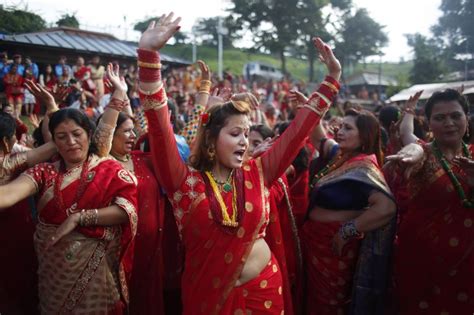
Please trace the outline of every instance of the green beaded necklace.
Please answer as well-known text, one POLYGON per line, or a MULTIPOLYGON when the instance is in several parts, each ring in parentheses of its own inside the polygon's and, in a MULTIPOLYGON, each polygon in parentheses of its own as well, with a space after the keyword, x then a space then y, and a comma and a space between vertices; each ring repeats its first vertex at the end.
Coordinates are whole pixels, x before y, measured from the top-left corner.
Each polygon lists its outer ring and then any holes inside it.
MULTIPOLYGON (((461 185, 459 181, 453 172, 449 164, 439 148, 436 141, 433 141, 432 146, 434 154, 444 170, 448 175, 460 198, 464 207, 467 208, 474 208, 474 202, 466 197, 464 190, 461 185)), ((470 152, 466 144, 462 141, 462 146, 463 152, 465 157, 472 159, 470 152)))

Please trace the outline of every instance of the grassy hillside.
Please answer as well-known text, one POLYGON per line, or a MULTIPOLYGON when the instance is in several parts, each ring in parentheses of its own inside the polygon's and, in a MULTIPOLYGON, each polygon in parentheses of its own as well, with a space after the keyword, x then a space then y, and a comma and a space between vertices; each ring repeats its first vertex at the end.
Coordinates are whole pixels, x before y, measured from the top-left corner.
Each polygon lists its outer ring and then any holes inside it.
MULTIPOLYGON (((279 58, 271 55, 255 53, 250 53, 244 50, 236 49, 228 49, 224 50, 224 69, 229 69, 232 73, 241 74, 244 64, 250 61, 260 61, 268 63, 280 68, 280 62, 279 58)), ((389 63, 387 62, 382 64, 382 73, 393 77, 403 82, 408 80, 409 71, 412 65, 412 62, 396 63, 389 63)), ((307 81, 308 76, 308 66, 306 61, 294 58, 287 58, 287 68, 294 78, 307 81)), ((197 58, 202 59, 208 63, 213 71, 217 71, 217 48, 205 46, 197 46, 197 58)), ((167 46, 162 50, 165 53, 188 60, 192 60, 192 45, 175 45, 173 46, 167 46)), ((363 71, 363 70, 377 72, 379 68, 379 63, 368 63, 364 64, 358 64, 354 66, 354 72, 363 71)), ((315 79, 322 78, 325 73, 325 69, 320 63, 316 63, 315 68, 315 79)))

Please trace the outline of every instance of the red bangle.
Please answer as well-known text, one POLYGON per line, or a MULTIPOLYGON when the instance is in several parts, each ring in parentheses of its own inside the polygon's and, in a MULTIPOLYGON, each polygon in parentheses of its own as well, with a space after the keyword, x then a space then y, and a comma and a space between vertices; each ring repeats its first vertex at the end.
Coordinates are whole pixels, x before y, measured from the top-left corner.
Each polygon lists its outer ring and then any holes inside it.
MULTIPOLYGON (((139 80, 143 82, 156 82, 161 80, 161 73, 160 69, 156 68, 139 67, 139 80)), ((158 64, 160 63, 160 56, 158 52, 144 49, 137 49, 138 59, 139 62, 158 64)))
POLYGON ((111 99, 108 105, 107 104, 107 108, 110 108, 115 110, 119 112, 123 111, 123 110, 127 103, 126 101, 115 98, 111 98, 111 99))

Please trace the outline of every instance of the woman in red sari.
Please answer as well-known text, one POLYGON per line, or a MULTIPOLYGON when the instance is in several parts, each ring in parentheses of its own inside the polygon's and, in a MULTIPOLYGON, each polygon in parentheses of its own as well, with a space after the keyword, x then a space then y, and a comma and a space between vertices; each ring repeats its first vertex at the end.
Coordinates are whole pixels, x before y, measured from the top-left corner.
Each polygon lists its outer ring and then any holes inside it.
POLYGON ((134 131, 134 121, 130 114, 131 110, 126 91, 125 82, 120 79, 118 66, 113 67, 110 63, 107 67, 107 76, 114 88, 110 103, 106 108, 98 123, 94 136, 94 141, 98 148, 98 155, 102 157, 111 157, 118 161, 125 169, 134 174, 137 179, 138 224, 135 242, 133 266, 130 287, 130 314, 163 314, 163 255, 162 246, 165 198, 154 174, 150 153, 133 150, 137 137, 134 131))
POLYGON ((137 220, 135 208, 136 188, 135 178, 114 160, 101 158, 93 153, 94 148, 90 146, 91 126, 86 116, 76 109, 64 109, 53 113, 49 123, 49 128, 61 158, 57 163, 41 163, 28 170, 8 184, 0 186, 0 209, 8 207, 29 196, 39 192, 38 209, 38 221, 34 238, 35 249, 38 257, 39 307, 42 314, 81 313, 124 314, 129 298, 127 285, 131 268, 131 257, 132 241, 136 231, 137 220))
MULTIPOLYGON (((374 115, 367 111, 348 110, 344 119, 341 128, 336 135, 336 140, 327 140, 322 152, 323 158, 337 147, 336 156, 310 180, 312 187, 308 217, 301 232, 307 278, 306 306, 308 314, 383 314, 385 303, 385 292, 389 281, 389 266, 391 249, 395 228, 395 217, 396 207, 380 168, 383 158, 381 149, 380 126, 374 115)), ((327 137, 322 128, 318 132, 320 140, 327 137)), ((298 94, 301 99, 304 95, 298 94)))
POLYGON ((244 156, 248 147, 250 103, 233 101, 211 107, 202 116, 201 123, 188 167, 180 160, 168 115, 166 96, 160 74, 160 60, 158 51, 179 28, 179 18, 173 21, 173 14, 161 18, 158 24, 152 23, 140 39, 138 53, 139 78, 141 91, 140 96, 148 118, 150 139, 155 169, 158 179, 166 191, 173 205, 175 218, 186 250, 182 287, 184 314, 244 314, 248 312, 266 314, 281 314, 284 309, 282 294, 282 279, 279 265, 264 239, 265 231, 269 218, 268 189, 284 172, 294 158, 295 154, 313 127, 319 123, 322 113, 326 111, 339 86, 340 65, 329 47, 319 39, 315 40, 330 74, 326 80, 335 90, 324 86, 312 95, 309 102, 300 111, 287 130, 272 147, 260 157, 244 163, 244 156))
POLYGON ((395 175, 403 176, 409 196, 405 213, 401 220, 398 232, 398 243, 395 253, 395 270, 396 296, 400 314, 471 314, 474 310, 474 257, 473 253, 474 243, 473 233, 474 203, 471 199, 474 185, 473 146, 465 144, 462 140, 468 129, 467 117, 469 106, 465 98, 458 91, 449 89, 445 91, 434 93, 425 105, 425 113, 434 137, 434 142, 421 145, 413 143, 403 148, 397 155, 386 158, 401 161, 401 170, 405 169, 405 175, 393 169, 395 175))

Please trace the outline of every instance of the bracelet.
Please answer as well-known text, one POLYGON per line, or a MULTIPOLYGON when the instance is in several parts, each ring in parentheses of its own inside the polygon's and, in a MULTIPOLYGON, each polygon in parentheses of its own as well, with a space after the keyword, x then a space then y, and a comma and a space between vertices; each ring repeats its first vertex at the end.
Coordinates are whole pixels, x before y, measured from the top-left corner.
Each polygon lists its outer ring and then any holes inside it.
POLYGON ((144 49, 140 49, 140 47, 137 51, 138 58, 137 58, 139 62, 152 63, 160 63, 160 56, 158 52, 156 51, 144 49))
POLYGON ((348 240, 352 238, 356 238, 360 239, 364 237, 364 234, 358 231, 355 226, 355 222, 354 220, 350 220, 343 224, 340 228, 338 232, 342 239, 344 240, 348 240))
POLYGON ((108 105, 107 104, 107 108, 110 108, 115 110, 119 112, 123 111, 127 104, 127 102, 126 100, 122 100, 115 98, 111 98, 111 99, 108 105))
POLYGON ((325 85, 331 89, 334 93, 338 93, 339 92, 339 88, 338 88, 333 84, 329 82, 326 80, 321 83, 323 85, 325 85))
POLYGON ((161 63, 153 63, 141 61, 137 61, 137 65, 140 67, 145 68, 157 69, 161 69, 162 65, 161 63))
POLYGON ((98 209, 87 210, 83 209, 80 214, 79 223, 80 226, 85 227, 97 225, 98 221, 98 209))
POLYGON ((139 67, 139 72, 138 70, 139 77, 139 81, 144 82, 157 82, 161 81, 161 73, 159 69, 155 69, 149 68, 139 67))
POLYGON ((54 109, 50 111, 47 111, 46 114, 48 117, 48 118, 52 118, 50 117, 56 112, 60 110, 57 108, 54 109))
POLYGON ((205 94, 210 95, 210 92, 209 91, 201 90, 200 90, 199 89, 198 94, 205 94))

